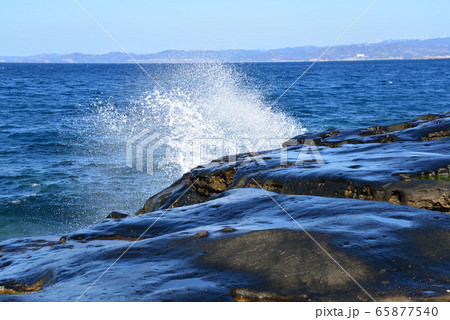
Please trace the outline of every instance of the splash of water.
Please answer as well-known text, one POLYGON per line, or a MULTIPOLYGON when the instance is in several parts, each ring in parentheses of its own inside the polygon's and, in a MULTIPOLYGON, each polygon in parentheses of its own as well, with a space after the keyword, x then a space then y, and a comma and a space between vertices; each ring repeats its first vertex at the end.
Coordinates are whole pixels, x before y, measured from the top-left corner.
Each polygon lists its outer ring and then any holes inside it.
POLYGON ((266 150, 278 147, 286 140, 305 131, 303 127, 291 117, 271 109, 260 91, 245 84, 243 80, 246 76, 229 65, 217 64, 196 64, 194 65, 181 65, 166 76, 165 87, 170 89, 165 92, 157 91, 145 92, 140 100, 123 109, 108 104, 98 111, 103 127, 108 131, 103 134, 123 140, 147 129, 160 134, 160 139, 164 139, 165 155, 167 163, 166 172, 178 177, 193 167, 227 154, 266 150), (196 154, 201 147, 201 155, 196 154))

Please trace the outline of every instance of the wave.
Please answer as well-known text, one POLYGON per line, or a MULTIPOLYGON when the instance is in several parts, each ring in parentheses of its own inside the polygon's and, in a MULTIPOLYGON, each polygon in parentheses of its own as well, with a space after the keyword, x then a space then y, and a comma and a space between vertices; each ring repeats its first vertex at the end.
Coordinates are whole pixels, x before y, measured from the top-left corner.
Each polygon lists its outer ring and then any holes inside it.
POLYGON ((289 138, 306 131, 297 121, 285 114, 275 111, 265 99, 260 90, 250 87, 244 80, 246 75, 231 66, 223 64, 186 64, 171 70, 164 78, 168 79, 162 86, 167 90, 157 89, 143 93, 141 97, 124 107, 109 103, 99 103, 96 107, 95 125, 100 131, 103 139, 115 139, 117 143, 125 152, 125 141, 146 129, 158 134, 158 138, 163 142, 160 161, 164 160, 166 164, 163 169, 169 174, 177 177, 191 168, 227 154, 258 151, 276 148, 289 138))

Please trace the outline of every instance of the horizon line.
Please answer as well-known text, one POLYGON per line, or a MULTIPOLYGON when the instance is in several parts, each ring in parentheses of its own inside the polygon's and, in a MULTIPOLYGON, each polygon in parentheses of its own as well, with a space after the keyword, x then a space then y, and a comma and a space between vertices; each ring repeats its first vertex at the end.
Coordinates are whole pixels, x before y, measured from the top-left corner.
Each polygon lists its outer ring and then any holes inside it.
MULTIPOLYGON (((321 48, 326 47, 326 45, 322 46, 314 45, 303 45, 299 46, 287 47, 282 47, 266 49, 198 49, 166 49, 154 52, 140 53, 129 53, 135 55, 148 55, 161 53, 170 51, 179 52, 215 52, 238 51, 249 51, 266 52, 274 50, 292 49, 299 48, 321 48)), ((39 56, 44 55, 56 55, 60 56, 77 54, 88 55, 100 56, 114 53, 115 54, 125 54, 121 51, 112 51, 101 53, 86 53, 75 51, 74 52, 60 53, 41 53, 25 55, 4 55, 0 56, 0 58, 26 58, 39 56)), ((334 47, 340 47, 360 45, 372 45, 381 44, 385 42, 419 41, 438 40, 449 39, 450 37, 437 37, 435 38, 411 38, 389 39, 379 41, 375 42, 362 42, 358 43, 344 44, 337 45, 334 47)))

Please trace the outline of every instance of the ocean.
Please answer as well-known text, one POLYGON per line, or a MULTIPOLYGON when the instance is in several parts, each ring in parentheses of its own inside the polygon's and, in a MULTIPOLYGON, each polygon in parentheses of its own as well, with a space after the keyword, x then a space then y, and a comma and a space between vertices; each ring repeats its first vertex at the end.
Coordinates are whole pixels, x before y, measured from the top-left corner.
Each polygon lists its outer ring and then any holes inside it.
POLYGON ((0 64, 0 240, 17 237, 59 234, 76 230, 99 222, 112 211, 135 213, 151 195, 168 186, 200 161, 207 162, 231 151, 242 152, 271 148, 267 140, 282 141, 304 132, 337 128, 354 128, 403 122, 424 114, 450 112, 450 60, 380 61, 319 62, 274 104, 278 97, 300 76, 311 63, 174 64, 144 64, 145 73, 135 64, 0 64), (156 161, 152 172, 139 170, 135 164, 127 166, 127 142, 143 132, 154 135, 150 144, 160 147, 155 157, 156 161), (200 140, 204 144, 201 156, 193 160, 193 146, 200 140), (218 148, 218 140, 247 142, 234 144, 233 148, 218 148))

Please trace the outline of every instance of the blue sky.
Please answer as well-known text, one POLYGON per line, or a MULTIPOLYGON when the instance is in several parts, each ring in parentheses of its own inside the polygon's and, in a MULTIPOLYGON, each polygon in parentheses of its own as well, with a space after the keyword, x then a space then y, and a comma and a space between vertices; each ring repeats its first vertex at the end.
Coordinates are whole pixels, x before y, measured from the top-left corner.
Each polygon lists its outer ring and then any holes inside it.
MULTIPOLYGON (((123 46, 128 52, 151 53, 169 49, 267 49, 310 45, 325 46, 334 41, 373 0, 313 0, 305 1, 281 0, 275 1, 231 0, 227 1, 201 0, 182 1, 178 0, 78 0, 123 46)), ((0 0, 0 56, 13 55, 29 55, 43 53, 103 53, 122 50, 105 35, 72 0, 0 0)), ((390 39, 450 37, 450 0, 380 0, 337 44, 376 42, 390 39)))

